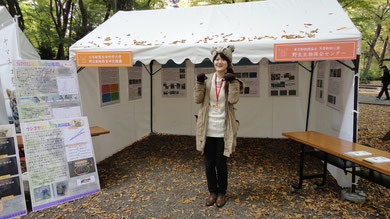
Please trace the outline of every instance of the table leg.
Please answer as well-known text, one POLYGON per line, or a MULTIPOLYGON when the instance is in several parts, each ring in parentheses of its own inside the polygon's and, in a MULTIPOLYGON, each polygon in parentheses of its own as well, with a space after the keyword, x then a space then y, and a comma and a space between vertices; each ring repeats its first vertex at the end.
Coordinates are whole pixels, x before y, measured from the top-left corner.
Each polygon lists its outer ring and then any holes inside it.
POLYGON ((294 184, 292 186, 292 192, 296 192, 295 191, 300 189, 302 188, 303 180, 303 176, 304 160, 304 156, 305 152, 304 149, 305 145, 303 144, 301 144, 301 149, 300 160, 298 173, 299 177, 299 181, 298 185, 294 184))

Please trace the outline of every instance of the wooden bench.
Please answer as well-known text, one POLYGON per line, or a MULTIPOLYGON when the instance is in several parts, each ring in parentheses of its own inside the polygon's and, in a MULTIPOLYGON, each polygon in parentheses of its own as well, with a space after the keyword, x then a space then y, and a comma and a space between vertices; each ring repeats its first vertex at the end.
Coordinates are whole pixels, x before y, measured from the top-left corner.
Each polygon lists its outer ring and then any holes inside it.
POLYGON ((389 188, 390 184, 390 163, 373 164, 363 160, 364 158, 381 156, 390 158, 390 153, 366 146, 343 140, 338 138, 313 131, 305 131, 301 132, 294 132, 282 133, 282 135, 297 142, 301 143, 301 148, 299 168, 299 181, 298 185, 292 185, 292 191, 300 190, 304 179, 320 178, 321 176, 323 179, 322 183, 317 185, 324 185, 326 178, 326 171, 327 163, 330 163, 347 171, 346 168, 351 168, 352 178, 352 191, 354 191, 355 179, 355 175, 362 177, 389 188), (313 152, 313 150, 309 152, 313 154, 324 161, 323 174, 304 175, 304 156, 308 153, 305 149, 305 145, 306 145, 319 150, 313 152), (352 157, 344 154, 350 151, 366 151, 372 153, 372 155, 363 157, 352 157), (356 167, 362 166, 368 169, 356 171, 356 167))

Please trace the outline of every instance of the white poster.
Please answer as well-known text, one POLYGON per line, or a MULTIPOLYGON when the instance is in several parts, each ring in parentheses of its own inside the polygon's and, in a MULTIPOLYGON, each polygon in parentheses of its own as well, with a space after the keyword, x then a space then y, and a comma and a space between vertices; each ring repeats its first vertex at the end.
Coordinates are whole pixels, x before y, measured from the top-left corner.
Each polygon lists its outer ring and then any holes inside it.
POLYGON ((321 103, 324 103, 324 88, 325 70, 325 62, 319 62, 318 65, 317 75, 316 88, 316 100, 321 103))
POLYGON ((15 128, 15 125, 0 125, 0 218, 10 218, 22 216, 27 214, 22 177, 21 178, 22 171, 21 173, 20 160, 18 150, 15 128))
POLYGON ((119 68, 117 67, 99 67, 99 76, 100 92, 100 96, 101 106, 104 106, 118 103, 120 102, 119 85, 119 68))
POLYGON ((182 68, 164 68, 160 71, 162 71, 162 96, 165 97, 186 97, 186 68, 184 67, 182 68))
POLYGON ((14 62, 14 77, 15 77, 17 108, 18 109, 20 122, 29 122, 33 121, 57 119, 71 117, 77 117, 82 115, 80 95, 79 92, 78 81, 76 69, 73 62, 68 61, 30 60, 18 60, 14 62))
POLYGON ((246 97, 258 97, 259 95, 259 80, 258 65, 251 65, 249 66, 236 66, 235 65, 234 70, 236 77, 237 78, 243 82, 245 86, 244 90, 241 92, 241 96, 246 97))
POLYGON ((15 111, 11 110, 10 102, 9 99, 10 99, 9 95, 13 93, 15 89, 13 73, 12 66, 12 60, 18 58, 17 55, 18 48, 17 47, 16 28, 18 28, 16 23, 7 26, 0 29, 0 76, 1 90, 0 95, 4 95, 0 99, 3 102, 0 102, 0 109, 2 110, 0 113, 2 124, 12 123, 16 124, 16 131, 20 132, 19 128, 18 117, 16 108, 14 109, 15 111), (2 120, 8 120, 5 122, 2 120), (14 114, 15 118, 12 117, 14 114))
POLYGON ((29 175, 29 184, 33 211, 36 211, 70 201, 98 192, 100 187, 89 125, 86 117, 80 117, 76 118, 72 118, 26 123, 22 123, 21 125, 26 157, 26 162, 29 175))
POLYGON ((269 64, 269 96, 273 97, 280 96, 298 96, 298 63, 285 63, 283 64, 269 64))
POLYGON ((128 68, 128 97, 129 101, 139 99, 143 98, 142 97, 142 67, 130 67, 132 68, 128 68))
POLYGON ((335 61, 331 61, 329 73, 328 86, 327 106, 331 107, 337 110, 341 110, 342 106, 342 101, 343 95, 342 97, 343 89, 343 74, 342 69, 343 69, 341 64, 335 61))

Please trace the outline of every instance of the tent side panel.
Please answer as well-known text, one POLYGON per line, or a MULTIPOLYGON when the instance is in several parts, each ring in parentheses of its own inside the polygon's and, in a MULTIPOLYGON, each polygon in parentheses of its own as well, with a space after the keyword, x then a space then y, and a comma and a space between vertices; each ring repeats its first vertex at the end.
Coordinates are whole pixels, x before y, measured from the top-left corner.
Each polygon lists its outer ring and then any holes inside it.
POLYGON ((128 74, 126 68, 120 68, 119 74, 120 78, 120 103, 101 107, 100 102, 99 77, 98 68, 86 68, 78 73, 84 115, 89 117, 90 126, 100 126, 106 129, 110 130, 110 134, 94 137, 93 140, 95 155, 98 162, 110 156, 143 137, 149 134, 150 125, 150 121, 149 117, 150 113, 149 82, 149 77, 144 68, 142 75, 142 94, 143 98, 135 101, 128 101, 128 74))
MULTIPOLYGON (((195 104, 193 100, 193 89, 195 81, 194 70, 193 64, 186 60, 186 71, 185 75, 186 97, 163 97, 162 92, 162 83, 164 71, 164 68, 153 76, 153 99, 154 97, 153 106, 153 123, 154 131, 159 133, 163 133, 183 135, 195 135, 195 119, 193 111, 193 107, 195 104)), ((152 69, 160 69, 162 65, 156 64, 152 69)))
MULTIPOLYGON (((327 61, 325 65, 325 75, 323 87, 324 87, 324 104, 316 100, 315 95, 316 83, 313 83, 313 91, 310 117, 309 130, 317 131, 326 134, 340 138, 348 141, 352 141, 353 135, 353 80, 354 72, 339 63, 342 70, 343 90, 342 94, 343 98, 341 110, 337 110, 327 106, 327 99, 330 68, 331 61, 327 61)), ((332 175, 337 181, 340 186, 345 187, 351 187, 351 174, 345 175, 345 172, 329 164, 328 169, 332 175)), ((352 61, 344 61, 348 66, 353 66, 352 61)), ((315 72, 314 78, 317 82, 317 72, 315 72)))

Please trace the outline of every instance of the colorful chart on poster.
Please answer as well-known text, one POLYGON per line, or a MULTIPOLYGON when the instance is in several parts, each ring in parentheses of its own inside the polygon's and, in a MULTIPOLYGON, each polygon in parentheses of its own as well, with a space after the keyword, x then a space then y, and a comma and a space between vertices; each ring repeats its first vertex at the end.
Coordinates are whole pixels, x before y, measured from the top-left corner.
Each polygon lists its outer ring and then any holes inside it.
POLYGON ((182 68, 164 68, 160 71, 162 71, 162 96, 165 97, 186 97, 186 68, 184 67, 182 68))
POLYGON ((342 106, 342 102, 343 94, 342 96, 343 90, 343 74, 342 69, 343 69, 341 64, 335 61, 331 61, 330 65, 328 83, 328 85, 327 106, 328 106, 337 110, 341 110, 342 106))
POLYGON ((86 117, 73 118, 26 123, 21 124, 27 162, 26 162, 29 175, 29 184, 33 211, 36 211, 76 199, 98 192, 100 188, 94 153, 88 121, 86 117))
POLYGON ((298 96, 298 63, 284 63, 282 64, 269 64, 269 96, 275 97, 280 96, 298 96))
POLYGON ((133 68, 128 68, 128 100, 130 101, 143 98, 142 97, 142 67, 131 67, 133 68))
POLYGON ((115 104, 120 102, 119 89, 119 68, 115 67, 103 67, 99 68, 99 78, 101 102, 101 106, 107 106, 105 105, 115 104))
POLYGON ((22 180, 21 173, 22 175, 19 156, 16 138, 15 125, 0 125, 0 218, 10 218, 22 216, 27 214, 27 210, 26 205, 22 180))
POLYGON ((14 70, 16 94, 20 122, 29 122, 43 120, 60 119, 62 118, 77 117, 82 115, 80 95, 79 92, 78 81, 76 69, 73 62, 67 61, 59 61, 39 60, 35 61, 29 60, 18 60, 14 62, 14 70))

